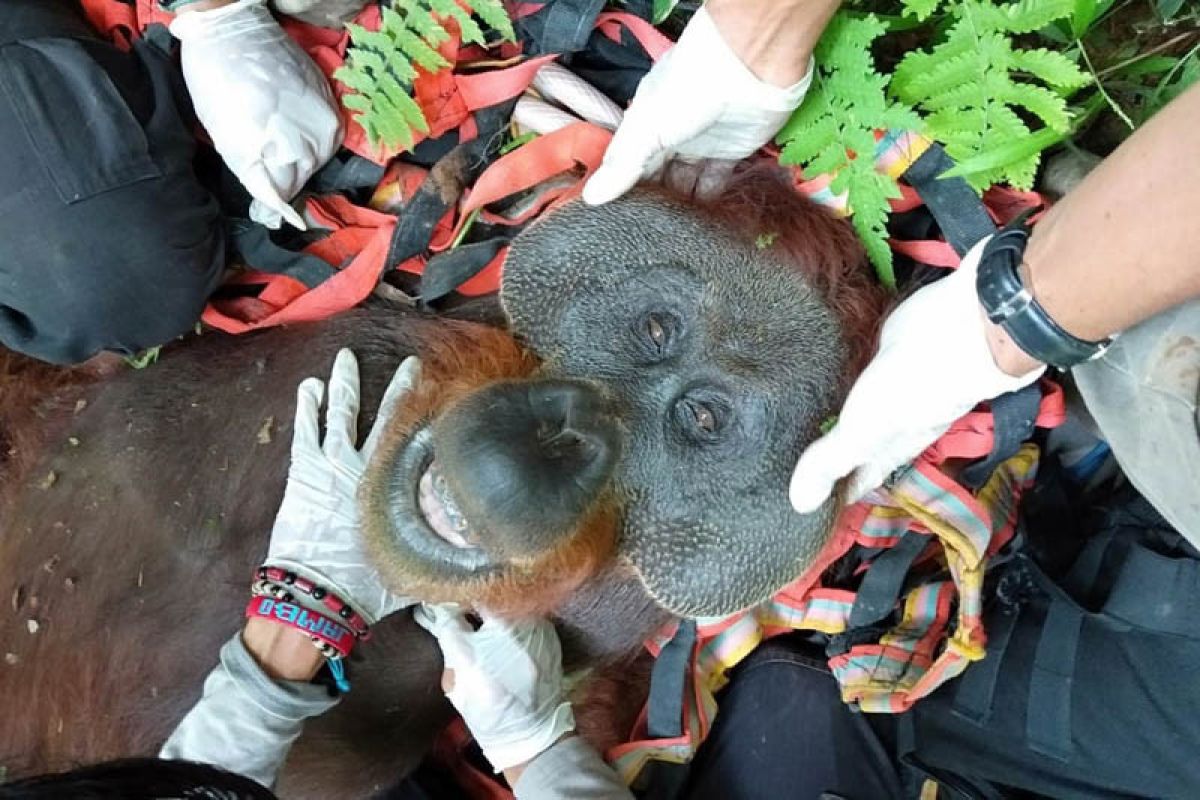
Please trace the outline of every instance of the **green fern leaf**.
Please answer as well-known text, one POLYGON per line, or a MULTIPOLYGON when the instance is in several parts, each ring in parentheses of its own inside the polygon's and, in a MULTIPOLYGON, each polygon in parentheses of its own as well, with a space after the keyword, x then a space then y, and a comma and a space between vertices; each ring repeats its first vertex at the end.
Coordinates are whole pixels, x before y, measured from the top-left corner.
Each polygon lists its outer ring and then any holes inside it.
POLYGON ((353 23, 348 23, 347 27, 356 48, 363 48, 386 52, 393 48, 393 42, 387 33, 381 31, 371 31, 353 23))
POLYGON ((938 95, 979 79, 981 72, 981 62, 973 53, 964 55, 934 60, 923 73, 915 77, 907 84, 899 97, 907 102, 917 102, 924 98, 938 95))
POLYGON ((811 161, 819 153, 827 148, 834 146, 840 141, 840 126, 832 116, 822 116, 804 130, 803 135, 798 135, 789 139, 781 151, 780 157, 781 163, 788 165, 797 165, 811 161))
POLYGON ((407 89, 391 76, 385 76, 380 82, 380 89, 391 105, 390 111, 398 115, 407 125, 424 133, 428 132, 428 125, 420 108, 408 93, 407 89))
POLYGON ((853 226, 862 240, 882 284, 894 288, 891 251, 887 244, 886 224, 890 210, 888 199, 900 195, 895 180, 877 170, 874 158, 876 145, 875 132, 880 129, 916 130, 920 128, 920 118, 905 103, 887 101, 888 77, 877 73, 870 50, 874 42, 887 29, 875 16, 855 17, 839 12, 827 28, 816 48, 817 71, 812 88, 803 104, 776 136, 781 147, 781 163, 801 166, 807 176, 832 174, 829 189, 836 194, 846 193, 853 226))
POLYGON ((396 46, 410 59, 426 71, 433 73, 450 66, 449 62, 439 53, 425 42, 420 36, 408 29, 400 29, 394 33, 396 46))
POLYGON ((1002 5, 995 5, 977 0, 963 0, 964 4, 968 4, 977 9, 980 16, 994 29, 1016 34, 1025 34, 1042 28, 1058 20, 1073 16, 1075 0, 1022 0, 1002 5))
POLYGON ((408 8, 406 14, 403 18, 391 8, 385 7, 383 13, 386 28, 399 30, 404 27, 412 28, 426 43, 435 48, 442 43, 449 40, 450 34, 428 9, 418 6, 408 8))
POLYGON ((1019 105, 1038 117, 1050 128, 1059 132, 1066 132, 1070 126, 1070 118, 1064 98, 1047 89, 1030 84, 1010 82, 1007 87, 1000 88, 996 93, 997 98, 1011 105, 1019 105))
POLYGON ((1053 87, 1061 89, 1077 89, 1090 82, 1090 77, 1077 66, 1072 60, 1061 54, 1044 49, 1024 50, 1015 48, 1012 52, 1011 64, 1014 69, 1028 73, 1053 87))
POLYGON ((343 104, 348 110, 364 113, 370 112, 372 106, 370 100, 365 96, 361 94, 348 94, 341 99, 343 104))
POLYGON ((344 84, 353 90, 364 95, 369 95, 374 91, 375 82, 369 74, 356 71, 349 66, 342 66, 333 73, 333 78, 344 84))
MULTIPOLYGON (((487 45, 483 31, 468 12, 458 5, 457 0, 396 0, 382 8, 380 30, 372 31, 350 23, 351 45, 344 65, 333 76, 353 91, 343 95, 344 106, 355 114, 373 148, 410 149, 417 133, 428 133, 429 126, 422 110, 412 96, 412 84, 418 75, 418 68, 432 73, 451 67, 450 63, 436 49, 451 37, 443 22, 452 19, 457 23, 463 41, 487 45)), ((501 0, 468 0, 468 5, 486 24, 508 40, 515 38, 512 26, 501 0)))
POLYGON ((370 50, 355 50, 350 60, 352 69, 356 71, 364 71, 369 73, 376 77, 383 75, 387 72, 386 63, 383 57, 379 52, 370 50))
POLYGON ((472 18, 470 14, 462 9, 455 0, 428 0, 433 11, 440 16, 452 19, 458 24, 462 40, 469 43, 486 44, 485 38, 482 30, 472 18))
POLYGON ((501 35, 505 41, 516 42, 516 35, 512 23, 504 7, 503 3, 498 0, 470 0, 470 4, 474 12, 487 25, 501 35))
POLYGON ((917 19, 923 21, 929 17, 936 9, 939 4, 940 0, 902 0, 902 13, 907 16, 913 16, 917 19))

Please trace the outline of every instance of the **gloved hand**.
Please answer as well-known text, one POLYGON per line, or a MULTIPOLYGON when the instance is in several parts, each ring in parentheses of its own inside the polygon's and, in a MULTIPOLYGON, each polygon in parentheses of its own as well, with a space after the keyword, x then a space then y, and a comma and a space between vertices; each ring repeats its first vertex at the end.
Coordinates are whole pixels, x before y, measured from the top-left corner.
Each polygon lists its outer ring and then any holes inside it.
POLYGON ((363 550, 356 497, 363 470, 398 404, 419 378, 420 361, 411 356, 400 364, 386 391, 375 422, 360 451, 355 447, 359 409, 359 377, 357 360, 349 349, 339 351, 330 376, 325 438, 322 443, 319 427, 319 410, 325 387, 318 378, 308 378, 298 386, 291 464, 283 501, 274 524, 266 564, 295 572, 334 592, 358 611, 369 625, 412 602, 387 590, 363 550))
POLYGON ((634 98, 606 152, 602 164, 583 189, 583 199, 590 204, 600 204, 621 196, 640 180, 653 175, 669 158, 741 160, 771 140, 804 98, 812 78, 812 61, 804 78, 785 89, 762 81, 742 62, 722 37, 705 6, 692 17, 675 46, 667 52, 641 81, 634 98))
POLYGON ((240 0, 230 5, 204 11, 182 11, 170 25, 171 33, 182 41, 182 71, 196 111, 224 161, 252 195, 251 218, 277 229, 283 220, 304 230, 304 221, 288 204, 318 168, 331 158, 341 142, 342 130, 333 94, 324 75, 272 17, 262 0, 240 0))
POLYGON ((446 693, 496 771, 502 771, 530 761, 576 727, 571 706, 564 698, 560 643, 552 625, 544 620, 509 623, 485 616, 482 626, 475 631, 455 606, 422 604, 414 613, 414 619, 436 637, 443 652, 445 670, 453 673, 444 682, 453 682, 446 693))
POLYGON ((813 511, 830 496, 836 481, 854 470, 848 493, 852 502, 883 483, 893 471, 915 458, 976 404, 1030 384, 1044 372, 1044 365, 1016 378, 998 368, 986 336, 988 324, 976 295, 975 281, 978 262, 989 236, 970 249, 955 272, 914 293, 891 313, 882 328, 879 350, 850 391, 835 428, 803 452, 791 480, 790 495, 793 506, 802 513, 813 511))

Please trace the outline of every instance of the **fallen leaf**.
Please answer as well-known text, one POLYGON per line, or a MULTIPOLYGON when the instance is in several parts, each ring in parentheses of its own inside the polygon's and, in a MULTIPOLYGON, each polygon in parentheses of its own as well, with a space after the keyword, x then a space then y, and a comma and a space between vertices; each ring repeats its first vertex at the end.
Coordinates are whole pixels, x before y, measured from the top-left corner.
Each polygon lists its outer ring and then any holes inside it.
POLYGON ((15 653, 9 652, 5 654, 4 659, 7 665, 16 665, 20 660, 19 656, 15 653))
POLYGON ((258 444, 263 445, 269 444, 272 440, 271 429, 274 423, 274 416, 268 416, 263 422, 257 433, 257 440, 258 444))
POLYGON ((49 490, 56 482, 58 477, 55 471, 52 470, 39 482, 38 487, 43 490, 49 490))
POLYGON ((27 620, 26 625, 29 634, 35 634, 39 631, 40 627, 39 622, 35 619, 31 618, 27 620))
POLYGON ((11 608, 14 613, 18 612, 23 604, 24 600, 24 586, 18 586, 14 588, 11 597, 11 608))

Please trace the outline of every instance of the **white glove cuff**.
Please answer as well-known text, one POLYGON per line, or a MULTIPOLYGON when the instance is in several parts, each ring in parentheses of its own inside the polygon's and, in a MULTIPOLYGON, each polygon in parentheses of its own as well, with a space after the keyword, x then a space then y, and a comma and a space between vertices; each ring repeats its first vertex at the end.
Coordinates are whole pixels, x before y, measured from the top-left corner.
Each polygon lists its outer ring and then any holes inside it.
POLYGON ((168 26, 172 35, 181 41, 204 36, 211 38, 221 38, 277 24, 266 7, 266 0, 238 0, 230 5, 202 11, 193 11, 177 15, 168 26))
MULTIPOLYGON (((336 596, 358 613, 369 626, 375 625, 378 620, 364 609, 363 605, 359 602, 342 586, 318 571, 299 562, 285 558, 274 558, 268 557, 263 566, 277 567, 305 578, 336 596)), ((328 615, 328 609, 302 592, 293 592, 296 597, 298 604, 328 615)))
POLYGON ((686 43, 687 51, 709 62, 708 70, 716 69, 730 82, 740 105, 753 107, 770 112, 789 113, 800 105, 813 80, 815 60, 811 55, 806 75, 790 87, 779 87, 761 80, 740 59, 721 35, 707 8, 702 6, 688 23, 676 47, 682 46, 686 43))
POLYGON ((575 730, 575 721, 572 708, 569 702, 564 701, 557 706, 552 716, 535 731, 526 731, 515 741, 499 743, 491 743, 479 742, 485 756, 496 772, 527 763, 548 749, 564 735, 575 730))

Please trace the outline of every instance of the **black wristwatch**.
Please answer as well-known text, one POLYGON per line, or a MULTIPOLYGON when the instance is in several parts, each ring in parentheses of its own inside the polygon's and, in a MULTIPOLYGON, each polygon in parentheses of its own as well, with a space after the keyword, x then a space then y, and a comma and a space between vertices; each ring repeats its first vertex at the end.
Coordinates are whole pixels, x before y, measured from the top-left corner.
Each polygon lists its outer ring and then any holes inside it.
POLYGON ((1002 326, 1016 344, 1032 357, 1051 366, 1064 370, 1102 355, 1112 342, 1111 337, 1097 342, 1083 340, 1069 333, 1055 322, 1024 285, 1019 270, 1029 234, 1023 216, 993 236, 984 247, 977 268, 977 294, 989 320, 1002 326))

